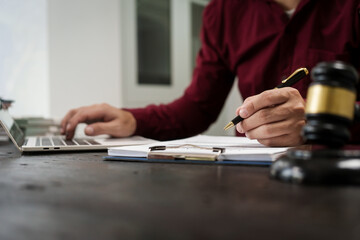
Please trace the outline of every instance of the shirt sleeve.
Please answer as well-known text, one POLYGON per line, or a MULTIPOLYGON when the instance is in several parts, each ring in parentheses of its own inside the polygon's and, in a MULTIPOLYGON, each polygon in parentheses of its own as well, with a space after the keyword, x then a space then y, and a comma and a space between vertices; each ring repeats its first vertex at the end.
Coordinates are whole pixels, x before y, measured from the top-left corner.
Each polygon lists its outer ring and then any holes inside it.
POLYGON ((137 122, 137 128, 135 134, 150 138, 161 140, 167 140, 192 136, 200 133, 206 130, 217 118, 233 85, 235 75, 229 69, 228 64, 223 56, 224 51, 223 13, 222 9, 223 1, 214 0, 205 8, 203 16, 203 24, 201 32, 201 41, 202 45, 196 60, 196 66, 193 73, 192 81, 181 97, 168 104, 154 105, 150 105, 144 108, 129 109, 125 109, 133 114, 137 122))

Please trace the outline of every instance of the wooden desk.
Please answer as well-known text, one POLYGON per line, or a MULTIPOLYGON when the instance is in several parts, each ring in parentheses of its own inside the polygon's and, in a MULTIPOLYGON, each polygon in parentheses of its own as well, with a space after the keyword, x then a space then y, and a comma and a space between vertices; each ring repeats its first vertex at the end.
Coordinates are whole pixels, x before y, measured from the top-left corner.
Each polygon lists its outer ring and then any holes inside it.
POLYGON ((117 162, 106 162, 101 159, 105 152, 58 154, 21 155, 10 143, 0 141, 0 239, 182 239, 336 239, 360 239, 360 187, 352 186, 339 186, 333 187, 292 185, 269 179, 269 167, 160 164, 117 162))

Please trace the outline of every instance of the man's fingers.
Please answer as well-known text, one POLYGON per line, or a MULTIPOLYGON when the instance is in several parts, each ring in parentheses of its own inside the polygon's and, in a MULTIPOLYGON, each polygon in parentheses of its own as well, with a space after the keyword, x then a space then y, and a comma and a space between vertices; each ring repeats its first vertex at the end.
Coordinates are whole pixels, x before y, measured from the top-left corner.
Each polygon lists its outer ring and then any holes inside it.
POLYGON ((279 89, 269 90, 257 95, 247 98, 244 102, 242 106, 237 109, 237 114, 244 118, 244 120, 236 126, 237 130, 242 133, 244 133, 251 139, 255 139, 264 144, 270 146, 290 146, 300 144, 302 140, 300 133, 305 123, 304 116, 304 108, 305 104, 299 92, 293 88, 288 87, 279 89))
POLYGON ((94 136, 103 134, 107 134, 112 135, 113 132, 114 134, 114 124, 111 123, 113 122, 98 122, 88 125, 85 129, 85 134, 90 136, 94 136))
POLYGON ((273 122, 277 122, 285 119, 285 116, 278 111, 277 111, 272 107, 270 108, 262 109, 256 112, 248 118, 244 119, 241 123, 238 124, 238 129, 241 129, 242 132, 246 132, 265 124, 269 124, 273 122))
POLYGON ((76 112, 76 110, 74 109, 72 110, 70 110, 65 116, 62 120, 60 124, 61 128, 61 134, 65 134, 66 133, 66 129, 68 121, 76 112))
POLYGON ((271 147, 285 147, 283 146, 289 147, 301 145, 303 143, 302 139, 297 136, 293 136, 288 134, 289 135, 284 135, 272 138, 266 139, 258 139, 258 142, 264 145, 271 147))
POLYGON ((106 115, 107 105, 105 104, 101 104, 99 105, 94 105, 86 107, 83 107, 70 111, 63 120, 62 123, 63 129, 65 129, 64 133, 65 133, 67 139, 71 139, 74 135, 75 130, 77 125, 80 123, 90 123, 104 119, 105 115, 106 115))
POLYGON ((84 116, 82 117, 83 112, 87 112, 83 110, 85 109, 84 108, 80 108, 78 109, 74 109, 69 111, 66 115, 61 122, 61 132, 62 134, 71 135, 72 131, 74 131, 77 125, 77 124, 81 122, 81 120, 84 116))
POLYGON ((284 121, 287 119, 297 119, 299 120, 304 119, 304 107, 294 107, 292 108, 287 106, 287 104, 283 104, 278 106, 262 109, 254 113, 253 115, 239 123, 239 129, 240 129, 244 132, 248 131, 259 126, 272 123, 275 122, 284 121))
POLYGON ((131 116, 132 118, 132 115, 123 115, 123 117, 122 118, 118 118, 108 122, 98 122, 91 124, 88 125, 85 129, 85 134, 91 136, 99 135, 102 134, 106 134, 110 135, 114 137, 126 137, 132 135, 135 130, 133 125, 129 123, 136 120, 128 118, 131 116))
POLYGON ((82 113, 83 112, 78 112, 74 115, 67 121, 65 129, 66 138, 68 139, 72 139, 74 136, 75 130, 78 124, 86 121, 87 117, 87 115, 82 113))
POLYGON ((281 89, 277 89, 269 90, 265 91, 260 94, 250 97, 246 99, 241 107, 237 109, 237 114, 246 119, 249 115, 250 116, 261 109, 266 108, 270 106, 281 104, 289 100, 289 94, 288 92, 290 88, 283 88, 281 89))
POLYGON ((246 132, 246 136, 251 139, 255 139, 259 140, 264 139, 272 139, 285 135, 289 135, 293 134, 297 136, 299 135, 298 133, 300 132, 302 128, 305 124, 305 120, 300 120, 295 122, 291 121, 285 121, 275 122, 270 124, 262 125, 256 128, 246 132))

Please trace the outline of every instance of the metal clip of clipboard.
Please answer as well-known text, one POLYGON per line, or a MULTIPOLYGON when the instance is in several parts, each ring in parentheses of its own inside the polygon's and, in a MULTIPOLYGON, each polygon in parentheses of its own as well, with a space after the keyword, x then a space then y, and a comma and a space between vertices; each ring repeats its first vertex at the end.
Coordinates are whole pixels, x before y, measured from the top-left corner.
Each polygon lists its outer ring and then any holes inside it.
POLYGON ((149 148, 148 159, 158 159, 181 160, 205 161, 217 161, 219 155, 225 151, 225 148, 215 147, 204 147, 191 144, 182 144, 184 145, 172 146, 153 146, 149 148))

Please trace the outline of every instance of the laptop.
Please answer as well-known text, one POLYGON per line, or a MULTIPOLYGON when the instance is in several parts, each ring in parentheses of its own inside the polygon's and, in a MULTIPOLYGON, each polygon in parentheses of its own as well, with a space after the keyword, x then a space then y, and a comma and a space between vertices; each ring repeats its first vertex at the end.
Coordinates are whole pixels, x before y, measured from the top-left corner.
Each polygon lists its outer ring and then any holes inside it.
POLYGON ((63 151, 68 151, 91 150, 107 150, 108 147, 121 146, 133 145, 148 144, 156 142, 155 140, 149 139, 139 136, 135 136, 124 138, 110 138, 106 137, 98 138, 75 138, 71 140, 66 140, 64 136, 33 136, 25 137, 24 133, 19 126, 11 116, 7 110, 0 109, 0 124, 3 128, 8 136, 18 149, 22 152, 36 152, 63 151))

